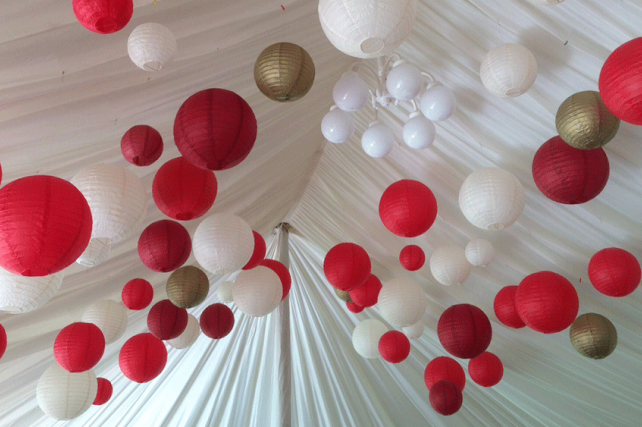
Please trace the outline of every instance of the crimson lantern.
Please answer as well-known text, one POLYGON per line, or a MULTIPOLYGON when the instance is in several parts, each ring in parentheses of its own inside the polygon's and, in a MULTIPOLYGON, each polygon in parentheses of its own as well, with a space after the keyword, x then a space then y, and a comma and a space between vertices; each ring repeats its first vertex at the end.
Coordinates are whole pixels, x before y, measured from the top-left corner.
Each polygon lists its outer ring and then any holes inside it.
POLYGON ((469 374, 472 380, 479 385, 485 387, 492 387, 500 382, 503 376, 504 370, 501 360, 494 354, 489 352, 486 352, 476 358, 472 359, 469 363, 468 368, 469 374))
POLYGON ((133 0, 73 0, 72 3, 74 13, 77 19, 84 27, 93 32, 101 34, 110 34, 118 31, 125 27, 130 20, 133 14, 133 0))
POLYGON ((124 157, 129 163, 138 166, 147 166, 153 164, 161 155, 163 151, 163 141, 159 132, 150 126, 146 125, 136 125, 128 130, 121 139, 121 150, 124 157))
POLYGON ((167 350, 164 343, 159 339, 148 333, 144 333, 131 337, 123 346, 119 355, 119 363, 121 370, 126 377, 135 382, 140 383, 145 383, 150 381, 157 377, 161 373, 165 366, 167 361, 167 350))
POLYGON ((425 262, 425 253, 419 246, 415 245, 408 245, 403 248, 400 253, 399 258, 401 264, 403 268, 409 271, 416 271, 422 268, 425 262))
POLYGON ((201 329, 205 335, 212 339, 220 339, 228 335, 232 331, 235 321, 234 315, 232 311, 227 305, 216 303, 207 307, 202 313, 200 319, 200 325, 201 329))
POLYGON ((8 342, 5 328, 1 325, 0 326, 0 359, 1 359, 5 352, 7 347, 8 342))
POLYGON ((69 372, 75 373, 88 371, 98 364, 104 353, 105 347, 105 339, 101 330, 92 323, 75 322, 62 329, 58 335, 54 343, 54 355, 56 360, 61 367, 69 372))
POLYGON ((429 391, 438 381, 446 380, 455 384, 461 392, 465 389, 466 378, 464 370, 459 363, 450 357, 441 356, 430 361, 425 370, 424 375, 424 381, 429 391))
POLYGON ((102 405, 108 401, 112 397, 113 391, 113 386, 111 382, 105 378, 99 377, 97 380, 97 394, 93 403, 93 405, 102 405))
POLYGON ((588 269, 589 278, 594 287, 602 294, 613 297, 621 297, 629 295, 636 290, 640 283, 641 277, 641 267, 635 256, 625 250, 618 248, 607 248, 598 252, 591 258, 588 269))
POLYGON ((137 278, 129 281, 124 287, 121 295, 123 303, 129 310, 141 310, 147 307, 152 302, 154 293, 152 285, 147 281, 141 278, 137 278))
POLYGON ((395 182, 384 191, 379 204, 379 215, 385 227, 394 234, 401 237, 416 237, 426 232, 434 223, 437 213, 437 202, 431 190, 420 182, 406 179, 395 182))
POLYGON ((624 121, 636 125, 642 125, 642 87, 640 83, 640 76, 642 72, 642 38, 636 38, 622 45, 612 52, 603 65, 599 77, 599 89, 600 95, 605 105, 615 116, 624 121))
POLYGON ((279 261, 267 259, 263 259, 258 265, 264 266, 270 269, 276 273, 280 279, 283 288, 282 301, 286 298, 291 289, 292 279, 289 271, 287 267, 279 261))
MULTIPOLYGON (((265 241, 261 235, 255 231, 253 231, 254 241, 254 250, 252 256, 246 265, 241 269, 245 270, 249 270, 261 264, 261 262, 265 259, 266 251, 266 245, 265 241)), ((283 299, 287 295, 284 288, 284 294, 283 299)))
POLYGON ((377 303, 379 294, 382 288, 381 282, 375 275, 371 274, 364 284, 349 291, 349 295, 352 302, 364 308, 373 306, 377 303))
POLYGON ((346 305, 347 309, 351 312, 357 314, 362 312, 365 308, 353 302, 347 302, 346 305))
POLYGON ((500 322, 505 325, 512 328, 519 329, 525 327, 526 325, 523 320, 519 317, 515 303, 515 294, 517 290, 518 286, 506 286, 499 291, 494 300, 494 310, 497 317, 500 322))
POLYGON ((399 363, 405 360, 409 356, 411 348, 410 342, 404 334, 395 330, 384 333, 380 339, 378 345, 379 351, 383 359, 391 363, 399 363))
POLYGON ((370 276, 371 268, 371 261, 366 251, 360 246, 353 243, 340 243, 332 248, 326 255, 323 266, 325 275, 329 283, 334 287, 343 291, 348 291, 363 285, 370 276))
POLYGON ((192 244, 189 233, 180 223, 170 220, 160 220, 149 225, 141 234, 138 243, 138 253, 143 264, 151 270, 158 272, 170 272, 175 270, 182 266, 187 260, 191 254, 192 244))
POLYGON ((147 318, 148 327, 151 333, 157 338, 163 340, 169 340, 177 337, 186 329, 188 318, 186 309, 176 307, 170 300, 166 299, 158 302, 151 308, 147 318))
POLYGON ((474 305, 468 304, 458 304, 450 307, 444 311, 439 320, 438 325, 438 337, 445 350, 457 357, 467 359, 472 359, 482 354, 489 347, 492 337, 492 328, 489 319, 483 311, 474 305))
POLYGON ((435 411, 442 415, 447 416, 452 415, 458 411, 461 407, 463 402, 463 397, 461 392, 457 385, 456 385, 450 381, 443 380, 436 383, 430 390, 429 398, 431 405, 435 411))

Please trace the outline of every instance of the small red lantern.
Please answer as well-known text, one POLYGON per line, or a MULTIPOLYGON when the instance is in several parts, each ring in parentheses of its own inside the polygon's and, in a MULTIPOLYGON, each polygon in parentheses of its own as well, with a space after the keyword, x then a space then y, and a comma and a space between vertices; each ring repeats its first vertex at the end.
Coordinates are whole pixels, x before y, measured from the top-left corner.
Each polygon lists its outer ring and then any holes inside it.
POLYGON ((349 291, 350 299, 356 304, 364 308, 373 306, 377 303, 379 294, 382 288, 381 282, 375 275, 371 274, 363 285, 349 291))
POLYGON ((458 411, 461 407, 463 402, 463 398, 462 393, 456 385, 450 381, 443 380, 436 383, 430 390, 429 398, 431 405, 435 411, 442 415, 447 416, 452 415, 458 411))
POLYGON ((90 31, 101 34, 110 34, 118 31, 125 27, 132 17, 134 5, 132 0, 73 0, 72 3, 74 13, 81 24, 90 31))
POLYGON ((410 342, 404 334, 398 331, 393 330, 385 333, 380 339, 378 345, 379 351, 383 359, 391 363, 399 363, 407 359, 410 353, 411 347, 410 342))
POLYGON ((124 286, 121 296, 123 303, 129 310, 141 310, 149 306, 153 299, 154 291, 152 285, 147 281, 140 278, 129 280, 129 282, 124 286))
POLYGON ((598 252, 591 258, 588 269, 589 278, 594 287, 602 294, 613 297, 624 297, 634 292, 640 284, 641 276, 641 268, 637 258, 627 251, 619 248, 607 248, 598 252))
POLYGON ((69 325, 62 329, 58 335, 54 343, 54 355, 56 360, 61 367, 69 372, 75 373, 88 371, 98 364, 104 353, 105 347, 105 339, 102 332, 95 324, 91 323, 76 322, 69 325))
POLYGON ((1 325, 0 326, 0 359, 1 359, 5 352, 7 347, 8 341, 6 332, 5 328, 1 325))
POLYGON ((343 291, 348 291, 364 284, 369 277, 371 272, 371 261, 366 251, 360 246, 353 243, 340 243, 332 248, 326 255, 323 266, 325 275, 329 283, 334 287, 343 291))
POLYGON ((512 328, 519 329, 525 327, 526 325, 523 320, 519 317, 515 303, 515 294, 517 290, 518 286, 506 286, 499 291, 494 300, 494 310, 497 317, 500 322, 505 325, 512 328))
POLYGON ((145 383, 150 381, 157 377, 163 370, 167 362, 167 350, 163 342, 149 333, 144 333, 131 337, 123 346, 119 355, 119 363, 121 370, 126 377, 135 382, 140 383, 145 383))
POLYGON ((202 313, 200 319, 200 325, 201 329, 205 335, 212 339, 220 339, 228 335, 232 331, 235 321, 234 315, 232 311, 227 305, 216 303, 207 307, 202 313))
POLYGON ((93 405, 102 405, 109 401, 112 396, 113 392, 113 386, 111 382, 104 378, 100 377, 96 379, 98 384, 97 389, 97 394, 93 403, 93 405))
POLYGON ((121 151, 125 160, 136 166, 147 166, 153 164, 161 155, 163 151, 163 141, 159 132, 150 126, 146 125, 136 125, 128 130, 121 139, 121 151))
POLYGON ((424 373, 424 381, 429 391, 438 381, 446 380, 455 384, 461 392, 465 389, 466 378, 464 370, 458 362, 449 357, 443 356, 436 358, 429 362, 424 373))
POLYGON ((599 78, 599 89, 603 102, 614 115, 624 121, 636 125, 642 125, 642 87, 640 83, 640 76, 642 72, 642 38, 636 38, 620 46, 612 52, 605 62, 601 70, 599 78))
POLYGON ((291 289, 291 285, 292 281, 290 273, 287 267, 279 261, 267 259, 263 259, 259 265, 264 266, 269 268, 277 274, 280 278, 283 289, 282 301, 286 298, 291 289))
POLYGON ((379 215, 385 227, 394 234, 401 237, 416 237, 426 232, 433 224, 437 215, 437 202, 431 190, 420 182, 406 179, 395 182, 384 191, 379 204, 379 215))
POLYGON ((191 239, 188 231, 180 223, 170 220, 160 220, 149 225, 142 233, 138 242, 138 252, 141 260, 146 267, 153 271, 160 272, 170 272, 175 270, 182 266, 190 256, 192 247, 191 239))
POLYGON ((158 302, 151 308, 147 318, 148 327, 151 333, 157 338, 163 340, 169 340, 177 337, 186 329, 188 318, 186 310, 175 306, 170 300, 166 299, 158 302))
POLYGON ((476 358, 472 359, 469 363, 468 368, 469 374, 472 380, 479 385, 485 387, 492 387, 500 382, 503 376, 504 370, 501 360, 495 355, 489 352, 486 352, 476 358))
POLYGON ((401 250, 399 257, 400 262, 403 268, 409 271, 416 271, 423 267, 425 260, 425 253, 419 246, 415 245, 408 245, 401 250))
POLYGON ((353 302, 348 302, 347 301, 346 306, 350 312, 357 314, 362 312, 365 308, 353 302))
MULTIPOLYGON (((261 262, 265 259, 266 251, 266 245, 265 241, 261 235, 255 231, 253 231, 254 239, 254 250, 252 256, 246 265, 241 269, 248 270, 252 269, 261 264, 261 262)), ((284 288, 284 297, 287 295, 284 288)))
POLYGON ((489 347, 492 337, 492 328, 489 320, 485 313, 477 307, 469 304, 460 304, 449 307, 441 316, 438 323, 438 337, 445 350, 457 357, 467 359, 472 359, 482 354, 489 347))

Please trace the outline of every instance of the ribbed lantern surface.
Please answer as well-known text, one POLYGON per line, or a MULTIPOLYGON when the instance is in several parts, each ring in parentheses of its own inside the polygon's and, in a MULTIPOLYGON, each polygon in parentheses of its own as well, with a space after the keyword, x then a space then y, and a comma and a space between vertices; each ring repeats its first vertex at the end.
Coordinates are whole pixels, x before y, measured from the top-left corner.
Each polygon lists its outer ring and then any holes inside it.
POLYGON ((298 100, 308 93, 314 81, 315 69, 312 59, 307 51, 301 47, 292 43, 283 42, 271 45, 261 52, 255 63, 254 70, 254 79, 260 91, 270 99, 281 102, 286 102, 298 100))
POLYGON ((177 47, 176 40, 172 32, 166 27, 157 23, 145 23, 136 27, 129 36, 127 44, 128 53, 133 63, 140 68, 147 71, 158 71, 173 57, 176 52, 177 47))
POLYGON ((82 373, 71 373, 66 371, 54 363, 42 375, 38 381, 36 389, 36 398, 39 406, 45 414, 59 420, 69 420, 77 417, 83 413, 91 406, 97 395, 97 391, 98 385, 96 376, 94 372, 90 370, 82 373))

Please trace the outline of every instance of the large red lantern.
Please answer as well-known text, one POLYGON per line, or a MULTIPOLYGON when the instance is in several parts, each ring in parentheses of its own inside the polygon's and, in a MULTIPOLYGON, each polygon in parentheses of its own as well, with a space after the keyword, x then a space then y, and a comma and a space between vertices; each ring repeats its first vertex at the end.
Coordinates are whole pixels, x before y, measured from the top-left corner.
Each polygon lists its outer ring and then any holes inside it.
POLYGON ((218 170, 228 169, 238 164, 247 157, 254 145, 257 134, 257 121, 251 108, 244 99, 235 93, 224 89, 206 89, 191 96, 182 104, 177 113, 174 124, 174 139, 179 151, 190 162, 201 169, 218 170))
POLYGON ((96 379, 98 384, 97 387, 97 393, 93 405, 102 405, 108 401, 112 397, 113 391, 113 386, 111 382, 104 378, 100 377, 96 379))
POLYGON ((24 276, 46 276, 62 270, 72 264, 84 251, 89 243, 92 230, 92 218, 89 205, 80 191, 72 184, 62 179, 50 176, 31 176, 16 180, 0 189, 0 266, 13 273, 24 276))
POLYGON ((332 248, 326 255, 323 266, 325 275, 329 283, 334 287, 343 291, 348 291, 364 284, 369 277, 371 272, 371 261, 366 251, 360 246, 353 243, 340 243, 332 248))
POLYGON ((90 31, 101 34, 110 34, 118 31, 125 27, 132 17, 134 5, 132 0, 73 0, 72 3, 74 13, 81 24, 90 31))
POLYGON ((121 296, 123 303, 129 310, 141 310, 149 306, 153 299, 154 291, 152 285, 147 281, 140 278, 129 280, 129 282, 124 286, 121 296))
POLYGON ((584 203, 596 197, 606 186, 609 176, 609 163, 606 154, 602 148, 598 148, 590 150, 583 150, 572 147, 564 142, 559 136, 555 136, 543 144, 537 151, 533 159, 532 170, 534 181, 540 191, 548 198, 556 202, 564 204, 579 204, 584 203))
POLYGON ((276 273, 280 279, 283 288, 282 301, 286 298, 291 289, 292 279, 289 271, 287 267, 279 261, 267 259, 263 259, 258 265, 264 266, 270 269, 276 273))
POLYGON ((385 227, 394 234, 401 237, 416 237, 426 232, 433 224, 437 215, 437 202, 431 190, 420 182, 406 179, 395 182, 384 191, 379 204, 379 215, 385 227))
POLYGON ((430 361, 425 370, 424 375, 424 381, 429 391, 438 381, 446 380, 455 384, 462 392, 465 388, 466 378, 464 370, 458 362, 449 357, 441 356, 430 361))
POLYGON ((164 343, 159 339, 148 333, 144 333, 131 337, 123 346, 119 355, 119 363, 121 370, 126 377, 135 382, 140 383, 146 383, 157 377, 163 370, 167 362, 167 350, 164 343))
POLYGON ((591 258, 588 269, 589 278, 594 287, 601 293, 608 296, 617 297, 627 296, 636 290, 640 283, 642 273, 640 265, 636 257, 627 251, 619 248, 607 248, 598 252, 591 258))
POLYGON ((349 291, 350 298, 352 302, 364 308, 373 306, 377 303, 379 294, 382 288, 381 282, 375 275, 371 274, 363 285, 349 291))
POLYGON ((159 132, 150 126, 146 125, 136 125, 128 130, 121 139, 121 151, 125 159, 130 163, 137 166, 147 166, 153 164, 161 155, 163 151, 163 141, 159 132))
POLYGON ((425 260, 425 253, 419 246, 415 245, 408 245, 403 248, 400 253, 399 257, 400 263, 405 270, 412 271, 416 271, 423 267, 425 260))
POLYGON ((642 125, 642 86, 639 79, 642 74, 642 38, 636 38, 618 47, 606 60, 601 70, 599 78, 599 87, 600 95, 605 105, 615 116, 624 121, 636 125, 642 125))
POLYGON ((411 348, 409 340, 402 332, 392 330, 385 333, 380 339, 378 345, 379 351, 383 359, 391 363, 399 363, 405 360, 409 356, 411 348))
POLYGON ((505 325, 512 328, 519 329, 525 327, 526 325, 523 320, 519 317, 515 303, 515 294, 517 290, 518 286, 506 286, 499 291, 494 300, 494 310, 497 317, 500 322, 505 325))
POLYGON ((438 337, 445 350, 457 357, 467 359, 472 359, 482 354, 489 347, 492 337, 492 328, 489 319, 483 311, 474 305, 466 304, 458 304, 450 307, 444 311, 438 322, 438 337))
POLYGON ((160 301, 153 306, 148 314, 147 322, 150 332, 157 338, 163 340, 169 340, 177 337, 186 329, 188 318, 186 309, 176 307, 170 300, 166 299, 160 301))
POLYGON ((202 313, 200 319, 200 325, 201 329, 205 335, 212 339, 220 339, 228 335, 232 331, 235 321, 234 315, 231 309, 223 304, 218 303, 208 306, 202 313))
POLYGON ((69 325, 62 329, 58 335, 54 343, 54 355, 56 360, 61 367, 69 372, 75 373, 88 371, 98 364, 104 353, 105 347, 105 339, 102 332, 95 324, 91 323, 76 322, 69 325))
POLYGON ((579 300, 576 290, 568 280, 559 274, 547 271, 530 274, 519 285, 515 295, 515 301, 518 314, 525 324, 535 331, 547 334, 559 332, 569 327, 576 318, 579 308, 579 300))
POLYGON ((1 325, 0 326, 0 359, 1 359, 5 352, 7 347, 8 342, 5 328, 1 325))
POLYGON ((138 252, 141 260, 145 266, 151 270, 158 272, 170 272, 175 270, 182 266, 187 260, 191 254, 192 244, 189 232, 180 223, 170 220, 160 220, 149 225, 142 233, 138 242, 138 252))
POLYGON ((469 374, 472 380, 479 385, 485 387, 492 387, 500 382, 503 376, 504 370, 501 360, 495 355, 489 352, 486 352, 476 358, 472 359, 469 363, 468 368, 469 374))
POLYGON ((463 401, 462 393, 457 385, 456 385, 450 381, 443 380, 436 383, 430 390, 429 398, 431 405, 435 411, 442 415, 447 416, 453 415, 455 413, 461 408, 463 401))
MULTIPOLYGON (((261 262, 265 259, 266 251, 266 245, 265 241, 261 235, 255 231, 253 231, 254 241, 254 250, 252 256, 246 265, 241 269, 248 270, 252 269, 261 264, 261 262)), ((284 294, 283 299, 287 295, 284 288, 284 294)))

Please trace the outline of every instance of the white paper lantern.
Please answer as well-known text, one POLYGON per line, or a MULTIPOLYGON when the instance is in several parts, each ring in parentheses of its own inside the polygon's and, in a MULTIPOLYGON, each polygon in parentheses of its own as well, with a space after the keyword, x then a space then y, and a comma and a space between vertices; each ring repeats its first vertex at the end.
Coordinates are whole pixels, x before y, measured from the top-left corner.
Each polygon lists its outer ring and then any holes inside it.
POLYGON ((216 213, 203 220, 194 233, 193 242, 193 252, 196 259, 203 268, 212 273, 229 273, 239 270, 245 266, 252 256, 254 249, 254 239, 252 230, 248 224, 238 216, 227 213, 216 213))
POLYGON ((233 287, 233 296, 234 302, 241 312, 254 317, 259 317, 267 315, 276 309, 281 301, 283 290, 280 278, 274 271, 267 267, 263 266, 258 266, 253 269, 242 271, 237 277, 233 287))
POLYGON ((92 404, 97 394, 97 378, 94 372, 90 370, 80 373, 71 373, 66 371, 57 364, 52 364, 42 375, 37 383, 36 396, 38 404, 45 414, 59 420, 69 420, 78 417, 88 409, 92 404))
POLYGON ((423 321, 420 321, 410 326, 404 327, 402 329, 403 333, 410 339, 417 339, 421 337, 423 335, 424 327, 423 321))
POLYGON ((132 62, 140 68, 147 71, 159 71, 174 55, 177 49, 176 40, 171 31, 163 25, 156 23, 145 23, 136 27, 129 36, 127 46, 129 55, 132 62))
POLYGON ((467 261, 464 249, 457 246, 450 245, 440 247, 433 253, 430 259, 430 270, 436 280, 443 285, 447 286, 458 285, 467 280, 470 275, 472 268, 471 264, 467 261))
POLYGON ((417 149, 423 149, 429 147, 433 142, 435 137, 436 131, 434 124, 431 121, 424 117, 418 112, 414 112, 410 115, 410 119, 405 124, 403 128, 402 135, 404 141, 410 148, 417 149))
POLYGON ((320 0, 318 10, 320 20, 322 28, 330 42, 339 50, 348 55, 360 58, 372 58, 391 54, 404 40, 410 32, 416 16, 417 0, 320 0))
POLYGON ((350 113, 343 111, 335 106, 333 106, 330 111, 322 118, 321 128, 323 136, 330 142, 336 144, 346 142, 353 135, 355 128, 355 123, 353 118, 350 113))
POLYGON ((488 52, 481 64, 480 75, 483 84, 491 94, 502 98, 509 97, 516 97, 528 91, 535 81, 538 72, 536 60, 532 53, 526 48, 520 45, 514 44, 505 44, 497 47, 488 52))
POLYGON ((221 283, 221 285, 217 288, 216 293, 219 300, 223 303, 233 303, 233 296, 232 292, 234 284, 235 283, 228 281, 221 283))
POLYGON ((59 272, 48 276, 36 277, 29 277, 14 274, 0 268, 0 311, 18 314, 28 312, 40 308, 52 299, 60 288, 63 280, 63 273, 59 272))
POLYGON ((79 264, 88 267, 96 266, 104 262, 109 256, 111 249, 111 240, 106 238, 91 238, 86 249, 76 261, 79 264))
POLYGON ((520 217, 525 205, 525 195, 524 188, 516 177, 509 172, 498 168, 484 168, 474 172, 466 178, 459 191, 459 204, 462 212, 469 222, 480 228, 490 230, 500 230, 513 224, 520 217))
POLYGON ((452 91, 440 84, 436 83, 429 87, 427 89, 422 95, 420 99, 419 106, 420 110, 426 118, 434 122, 439 122, 450 118, 456 109, 456 99, 452 91))
POLYGON ((486 267, 493 259, 495 255, 495 251, 492 244, 488 241, 484 239, 474 239, 468 243, 465 249, 465 254, 468 261, 471 265, 481 267, 486 267))
POLYGON ((167 343, 172 347, 178 349, 185 349, 189 347, 196 342, 200 334, 200 327, 199 322, 193 315, 188 313, 188 320, 187 325, 185 329, 182 334, 173 339, 167 340, 167 343))
POLYGON ((410 326, 420 321, 427 307, 427 299, 421 287, 412 279, 405 277, 401 277, 392 280, 386 283, 382 288, 380 292, 377 304, 381 315, 392 325, 396 327, 401 327, 410 326))
POLYGON ((336 83, 333 89, 333 99, 337 107, 342 110, 348 112, 352 112, 357 111, 364 107, 370 98, 370 92, 368 87, 364 80, 356 73, 352 71, 350 71, 343 74, 342 78, 336 83))
POLYGON ((72 178, 71 183, 75 185, 86 198, 91 210, 93 221, 92 238, 105 238, 110 239, 112 244, 117 242, 128 236, 142 221, 145 216, 147 208, 147 194, 144 184, 134 173, 122 167, 115 165, 106 165, 102 164, 88 167, 80 171, 72 178))
POLYGON ((103 300, 95 303, 87 308, 82 317, 82 322, 95 324, 102 332, 104 336, 106 345, 112 343, 119 339, 124 333, 128 324, 127 310, 123 304, 115 301, 107 300, 103 300))
POLYGON ((395 140, 391 130, 387 127, 378 121, 375 121, 371 123, 369 128, 363 133, 361 141, 364 152, 371 157, 376 158, 380 158, 386 156, 392 150, 395 140))
POLYGON ((367 319, 358 324, 353 331, 352 336, 352 341, 354 348, 358 354, 365 358, 376 358, 380 357, 378 345, 380 339, 389 329, 380 321, 373 319, 367 319))
POLYGON ((416 97, 423 88, 423 78, 418 68, 413 65, 402 60, 396 62, 394 66, 389 72, 386 78, 386 88, 389 94, 399 101, 410 101, 416 97))

